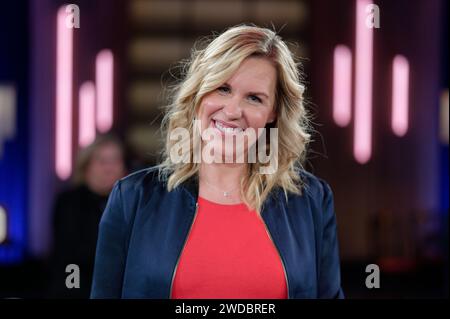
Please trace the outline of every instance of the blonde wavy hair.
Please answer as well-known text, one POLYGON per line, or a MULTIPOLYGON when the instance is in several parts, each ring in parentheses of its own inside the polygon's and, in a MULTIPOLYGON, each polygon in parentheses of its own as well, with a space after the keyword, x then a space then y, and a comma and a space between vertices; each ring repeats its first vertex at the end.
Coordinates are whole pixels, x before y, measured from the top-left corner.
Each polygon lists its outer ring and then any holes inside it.
POLYGON ((272 174, 260 174, 261 163, 247 163, 247 172, 240 182, 240 195, 246 205, 260 213, 264 203, 274 188, 280 187, 284 192, 287 201, 288 192, 302 195, 303 182, 299 173, 305 159, 307 146, 310 141, 309 124, 309 117, 305 109, 303 94, 305 89, 300 70, 300 64, 281 37, 272 30, 251 25, 241 25, 232 27, 208 42, 205 48, 197 49, 194 45, 190 60, 182 62, 183 75, 181 81, 171 88, 169 104, 162 122, 162 127, 166 140, 163 152, 163 160, 159 165, 159 177, 167 182, 169 192, 193 176, 198 177, 200 163, 193 163, 193 154, 201 145, 194 145, 194 138, 180 142, 189 144, 189 160, 175 163, 171 160, 170 150, 178 141, 170 140, 170 132, 176 128, 188 129, 192 138, 195 133, 193 120, 203 97, 218 88, 230 78, 247 57, 263 57, 269 59, 275 65, 277 72, 277 84, 275 100, 276 120, 265 127, 276 127, 278 131, 278 154, 268 153, 277 156, 278 169, 272 174))

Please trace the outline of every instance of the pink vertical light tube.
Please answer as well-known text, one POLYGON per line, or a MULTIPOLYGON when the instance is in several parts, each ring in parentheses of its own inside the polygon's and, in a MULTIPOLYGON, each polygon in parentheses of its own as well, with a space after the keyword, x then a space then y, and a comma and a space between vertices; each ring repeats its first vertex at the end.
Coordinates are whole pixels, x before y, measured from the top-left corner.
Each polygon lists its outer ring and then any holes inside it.
POLYGON ((342 127, 347 126, 351 119, 351 86, 352 58, 350 49, 346 46, 342 45, 337 45, 334 51, 334 62, 333 85, 333 118, 336 124, 342 127))
POLYGON ((96 134, 95 111, 95 87, 93 82, 89 81, 82 84, 79 91, 79 147, 86 147, 94 141, 96 134))
POLYGON ((66 14, 65 9, 65 5, 58 10, 57 17, 57 35, 56 44, 57 48, 56 57, 56 145, 56 151, 55 168, 57 176, 62 179, 66 179, 71 175, 72 167, 72 95, 73 85, 72 81, 73 71, 73 28, 66 26, 66 14))
POLYGON ((409 64, 407 59, 401 55, 394 56, 392 67, 392 111, 391 124, 393 132, 398 136, 404 136, 408 129, 408 115, 409 111, 408 107, 409 83, 409 64))
POLYGON ((363 164, 369 161, 372 153, 372 79, 373 71, 372 67, 373 59, 373 30, 370 26, 366 25, 366 21, 368 14, 366 11, 367 6, 373 3, 369 0, 357 0, 356 5, 356 34, 355 79, 355 101, 354 146, 354 157, 359 163, 363 164))
POLYGON ((97 105, 96 121, 98 130, 103 133, 111 129, 113 122, 113 55, 111 50, 104 49, 97 54, 96 61, 96 73, 97 105))

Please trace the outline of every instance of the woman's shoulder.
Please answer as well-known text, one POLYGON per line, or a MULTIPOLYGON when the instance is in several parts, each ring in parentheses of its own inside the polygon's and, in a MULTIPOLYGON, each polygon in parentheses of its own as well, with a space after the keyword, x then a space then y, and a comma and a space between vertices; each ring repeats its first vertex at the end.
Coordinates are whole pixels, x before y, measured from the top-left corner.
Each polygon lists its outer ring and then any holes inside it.
POLYGON ((152 187, 156 185, 160 185, 163 183, 161 177, 159 173, 159 166, 153 166, 146 168, 137 170, 122 178, 118 182, 120 185, 121 189, 125 191, 130 190, 130 191, 145 188, 152 187))
POLYGON ((299 173, 301 180, 301 194, 291 194, 287 202, 292 202, 290 207, 292 207, 294 212, 301 212, 308 211, 312 217, 316 226, 321 227, 334 216, 334 202, 332 190, 328 182, 312 173, 302 169, 299 173))
POLYGON ((153 193, 156 189, 163 190, 165 186, 159 173, 159 168, 156 166, 138 170, 118 180, 115 185, 109 197, 115 197, 119 196, 122 201, 132 205, 140 200, 142 196, 149 197, 145 195, 153 193))
POLYGON ((138 170, 118 180, 115 184, 109 196, 108 207, 112 210, 122 211, 126 220, 131 220, 136 211, 137 206, 150 198, 149 194, 153 193, 157 187, 160 188, 164 187, 159 177, 159 169, 156 167, 149 167, 147 168, 138 170))
POLYGON ((332 196, 332 191, 330 186, 328 182, 323 179, 304 169, 299 169, 299 175, 301 180, 302 188, 302 193, 309 197, 311 197, 315 199, 322 200, 327 197, 332 196))

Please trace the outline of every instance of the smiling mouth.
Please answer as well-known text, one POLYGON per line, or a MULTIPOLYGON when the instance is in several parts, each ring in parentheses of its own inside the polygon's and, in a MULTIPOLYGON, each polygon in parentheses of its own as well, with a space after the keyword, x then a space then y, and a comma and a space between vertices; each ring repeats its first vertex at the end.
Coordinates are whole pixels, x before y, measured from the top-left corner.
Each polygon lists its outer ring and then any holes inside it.
POLYGON ((230 127, 226 126, 220 122, 216 121, 217 120, 212 120, 213 127, 217 129, 221 132, 225 134, 237 134, 243 132, 243 129, 239 127, 230 127))

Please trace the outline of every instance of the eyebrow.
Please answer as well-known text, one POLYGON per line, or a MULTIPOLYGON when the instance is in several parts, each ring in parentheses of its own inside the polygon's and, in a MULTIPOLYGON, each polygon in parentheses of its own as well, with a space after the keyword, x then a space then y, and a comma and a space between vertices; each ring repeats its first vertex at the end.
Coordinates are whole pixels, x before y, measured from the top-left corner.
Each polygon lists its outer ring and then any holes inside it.
MULTIPOLYGON (((250 92, 249 93, 249 94, 254 95, 259 95, 263 96, 267 99, 269 99, 269 98, 268 94, 267 94, 263 92, 260 92, 252 91, 250 92)), ((229 87, 233 87, 227 82, 223 84, 227 86, 229 87)))

